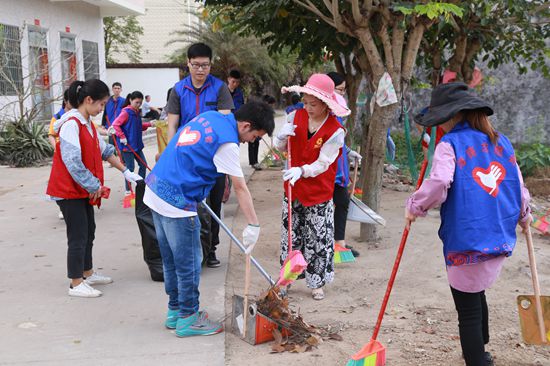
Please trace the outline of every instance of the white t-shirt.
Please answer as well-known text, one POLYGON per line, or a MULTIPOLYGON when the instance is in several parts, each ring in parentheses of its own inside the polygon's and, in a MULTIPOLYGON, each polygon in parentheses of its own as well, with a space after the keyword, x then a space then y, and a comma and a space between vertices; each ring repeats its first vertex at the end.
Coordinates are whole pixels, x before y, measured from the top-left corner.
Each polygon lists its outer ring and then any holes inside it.
POLYGON ((148 113, 149 113, 150 109, 150 103, 149 103, 144 100, 141 106, 141 115, 144 116, 148 113))
MULTIPOLYGON (((213 161, 218 172, 224 174, 237 177, 244 177, 242 169, 240 165, 240 151, 239 146, 235 143, 225 143, 219 147, 214 157, 213 161)), ((156 212, 166 217, 177 218, 196 216, 197 213, 193 211, 187 211, 171 205, 162 199, 146 186, 143 201, 147 206, 156 212)))

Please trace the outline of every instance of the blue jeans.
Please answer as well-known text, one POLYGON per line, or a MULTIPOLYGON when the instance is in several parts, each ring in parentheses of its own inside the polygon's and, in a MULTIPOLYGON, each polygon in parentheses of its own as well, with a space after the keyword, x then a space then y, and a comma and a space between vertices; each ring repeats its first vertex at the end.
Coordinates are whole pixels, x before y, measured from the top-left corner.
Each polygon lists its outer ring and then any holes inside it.
POLYGON ((163 263, 165 290, 169 297, 168 307, 172 310, 180 309, 179 316, 183 317, 199 312, 199 284, 201 271, 202 253, 200 238, 200 222, 198 216, 179 218, 166 217, 151 210, 163 263))
MULTIPOLYGON (((129 151, 123 151, 121 152, 123 160, 126 166, 129 170, 133 172, 135 168, 134 160, 137 160, 139 167, 138 174, 144 179, 146 175, 146 160, 142 150, 137 150, 136 152, 137 154, 143 162, 143 163, 138 159, 134 156, 133 152, 129 151)), ((125 179, 125 188, 127 191, 130 190, 129 184, 125 179)))

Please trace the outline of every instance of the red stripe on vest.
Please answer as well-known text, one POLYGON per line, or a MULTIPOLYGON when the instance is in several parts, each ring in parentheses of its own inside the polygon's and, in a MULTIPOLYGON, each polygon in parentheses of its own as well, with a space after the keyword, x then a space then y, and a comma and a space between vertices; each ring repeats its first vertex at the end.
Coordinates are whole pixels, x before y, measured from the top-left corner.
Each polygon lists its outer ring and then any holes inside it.
MULTIPOLYGON (((338 129, 342 128, 337 119, 331 114, 320 129, 308 140, 308 121, 309 117, 305 109, 300 109, 295 113, 294 124, 297 126, 295 130, 295 136, 290 136, 291 142, 292 166, 297 167, 307 164, 311 164, 319 158, 321 148, 324 144, 338 129)), ((325 202, 333 198, 334 185, 337 169, 337 160, 341 153, 341 148, 338 156, 325 172, 315 177, 305 178, 300 178, 295 184, 293 188, 293 195, 297 199, 305 206, 311 206, 325 202)), ((288 182, 285 182, 285 192, 286 192, 288 182)))
MULTIPOLYGON (((58 140, 54 154, 52 168, 46 194, 51 196, 66 199, 77 199, 89 197, 89 192, 79 185, 71 176, 62 159, 60 145, 58 140)), ((79 139, 81 150, 82 161, 84 165, 93 175, 99 179, 102 186, 104 182, 104 176, 101 151, 100 152, 99 141, 95 127, 92 122, 91 124, 93 136, 89 133, 87 127, 74 117, 68 120, 75 120, 79 128, 79 139)))

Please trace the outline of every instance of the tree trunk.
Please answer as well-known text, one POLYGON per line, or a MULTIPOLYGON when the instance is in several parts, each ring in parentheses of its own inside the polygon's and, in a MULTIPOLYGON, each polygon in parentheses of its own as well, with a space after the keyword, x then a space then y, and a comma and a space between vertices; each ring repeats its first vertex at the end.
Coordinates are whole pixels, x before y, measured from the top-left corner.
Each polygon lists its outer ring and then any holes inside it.
MULTIPOLYGON (((362 201, 366 203, 369 207, 378 212, 380 207, 380 196, 382 185, 382 178, 385 155, 385 149, 387 130, 396 114, 399 104, 395 104, 385 107, 380 107, 376 104, 369 126, 365 149, 363 154, 364 158, 364 163, 362 166, 362 188, 363 192, 362 201)), ((376 226, 368 224, 361 224, 360 236, 360 240, 365 241, 377 241, 376 226)))

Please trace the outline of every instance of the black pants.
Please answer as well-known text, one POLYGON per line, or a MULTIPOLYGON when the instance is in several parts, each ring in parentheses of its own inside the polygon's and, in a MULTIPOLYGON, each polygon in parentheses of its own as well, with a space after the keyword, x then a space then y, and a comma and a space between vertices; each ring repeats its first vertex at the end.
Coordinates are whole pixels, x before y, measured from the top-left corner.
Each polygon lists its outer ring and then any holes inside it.
POLYGON ((489 342, 488 308, 484 291, 473 293, 462 292, 451 287, 451 290, 458 316, 460 340, 463 354, 467 366, 486 366, 484 345, 489 342))
POLYGON ((258 138, 256 141, 248 143, 248 149, 249 165, 253 165, 258 163, 258 159, 259 149, 260 140, 258 138))
MULTIPOLYGON (((215 252, 216 248, 220 241, 219 238, 219 232, 220 228, 218 223, 211 217, 209 213, 200 206, 199 207, 199 217, 201 224, 201 243, 203 248, 204 260, 206 260, 206 256, 211 252, 215 252)), ((217 178, 215 183, 207 199, 207 203, 217 216, 221 218, 221 210, 222 202, 225 186, 225 175, 217 178)))
POLYGON ((347 218, 349 207, 350 199, 349 194, 347 188, 341 186, 337 184, 335 184, 334 192, 333 197, 333 201, 335 206, 334 215, 334 240, 336 241, 345 240, 345 234, 347 218))
POLYGON ((68 278, 73 279, 83 278, 83 272, 93 269, 92 258, 92 253, 93 241, 95 237, 95 223, 93 206, 90 205, 88 198, 83 199, 69 199, 57 201, 65 220, 68 243, 67 260, 68 278))

